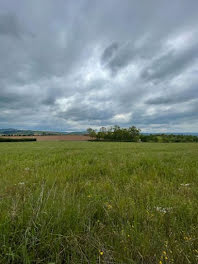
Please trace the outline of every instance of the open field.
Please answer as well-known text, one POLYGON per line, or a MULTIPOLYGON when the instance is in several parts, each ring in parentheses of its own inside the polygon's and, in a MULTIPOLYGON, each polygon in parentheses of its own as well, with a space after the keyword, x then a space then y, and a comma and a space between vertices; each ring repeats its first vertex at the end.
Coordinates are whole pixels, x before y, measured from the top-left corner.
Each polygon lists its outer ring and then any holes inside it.
POLYGON ((52 135, 48 136, 0 136, 0 138, 8 138, 6 137, 11 138, 17 139, 24 138, 36 138, 38 142, 39 141, 87 141, 92 138, 88 137, 90 136, 78 135, 52 135))
POLYGON ((83 142, 66 142, 0 143, 0 263, 70 263, 74 264, 87 263, 115 263, 142 264, 197 263, 198 250, 197 243, 198 234, 197 230, 198 216, 198 144, 123 143, 83 142))

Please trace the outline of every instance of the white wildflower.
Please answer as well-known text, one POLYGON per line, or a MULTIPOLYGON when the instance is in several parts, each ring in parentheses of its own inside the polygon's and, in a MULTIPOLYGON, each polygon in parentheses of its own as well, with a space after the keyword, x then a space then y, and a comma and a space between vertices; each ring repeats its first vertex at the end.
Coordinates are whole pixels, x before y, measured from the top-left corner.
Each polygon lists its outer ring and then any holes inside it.
POLYGON ((191 185, 188 183, 186 184, 180 184, 180 186, 187 187, 191 185))
POLYGON ((172 208, 167 208, 159 207, 154 208, 159 212, 161 213, 165 213, 164 214, 169 212, 169 210, 170 212, 172 208))
POLYGON ((25 183, 23 182, 19 182, 18 185, 25 185, 25 183))

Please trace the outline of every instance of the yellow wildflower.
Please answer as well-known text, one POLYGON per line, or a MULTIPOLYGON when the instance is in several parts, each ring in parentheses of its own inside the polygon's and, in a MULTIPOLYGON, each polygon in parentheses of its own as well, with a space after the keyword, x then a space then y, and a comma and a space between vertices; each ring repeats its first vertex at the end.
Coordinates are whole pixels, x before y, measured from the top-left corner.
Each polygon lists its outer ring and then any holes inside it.
POLYGON ((191 237, 184 236, 184 239, 187 241, 191 240, 191 237))
POLYGON ((112 209, 112 205, 110 204, 106 204, 106 205, 109 210, 112 209))
POLYGON ((100 252, 101 257, 104 253, 103 251, 100 251, 100 252))

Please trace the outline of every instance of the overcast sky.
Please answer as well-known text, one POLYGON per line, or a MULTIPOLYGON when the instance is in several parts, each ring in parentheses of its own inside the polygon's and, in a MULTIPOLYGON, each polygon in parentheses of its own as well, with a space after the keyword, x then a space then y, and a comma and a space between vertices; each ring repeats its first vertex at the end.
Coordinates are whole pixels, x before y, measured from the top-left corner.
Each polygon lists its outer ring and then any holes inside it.
POLYGON ((36 129, 64 131, 73 130, 83 130, 90 126, 94 128, 117 124, 123 127, 134 125, 140 128, 145 132, 182 131, 198 132, 198 0, 192 0, 140 0, 19 0, 0 0, 0 128, 36 129))

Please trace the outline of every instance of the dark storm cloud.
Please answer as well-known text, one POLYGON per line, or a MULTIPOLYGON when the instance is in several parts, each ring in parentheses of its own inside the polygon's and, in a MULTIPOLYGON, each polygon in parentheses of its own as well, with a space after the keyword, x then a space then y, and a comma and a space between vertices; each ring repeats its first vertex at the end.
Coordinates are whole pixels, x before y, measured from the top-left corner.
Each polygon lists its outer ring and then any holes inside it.
POLYGON ((142 76, 144 78, 147 80, 156 80, 161 81, 165 79, 165 78, 169 78, 173 77, 179 73, 180 73, 188 67, 194 63, 192 62, 198 60, 198 42, 196 43, 192 43, 195 44, 191 47, 188 47, 188 48, 181 52, 173 51, 171 51, 166 54, 155 60, 143 71, 142 76))
POLYGON ((170 124, 174 125, 175 124, 179 124, 183 122, 189 122, 187 123, 195 122, 197 121, 198 101, 198 100, 195 100, 189 104, 185 105, 186 104, 183 105, 181 104, 182 107, 178 109, 178 107, 171 107, 170 109, 166 110, 162 110, 158 113, 155 114, 151 116, 146 116, 146 118, 139 117, 139 119, 137 115, 137 123, 139 123, 143 122, 148 125, 151 124, 170 124))
POLYGON ((88 121, 103 120, 107 120, 112 117, 112 113, 107 110, 109 109, 99 109, 96 107, 82 104, 82 105, 75 106, 71 108, 64 112, 58 114, 61 116, 61 117, 67 120, 67 119, 75 121, 79 121, 83 120, 88 121))
POLYGON ((105 49, 102 55, 101 60, 103 64, 105 64, 109 62, 113 57, 117 51, 119 47, 119 44, 115 42, 113 43, 105 49))
POLYGON ((102 55, 102 61, 105 66, 110 69, 112 73, 116 73, 121 69, 128 65, 132 59, 133 55, 134 55, 133 53, 134 51, 125 45, 121 46, 117 43, 114 43, 112 44, 104 50, 104 52, 102 55))
POLYGON ((154 105, 163 105, 161 104, 167 105, 178 104, 186 102, 193 100, 197 98, 198 100, 198 92, 197 83, 196 83, 192 85, 192 88, 189 84, 188 86, 185 90, 177 92, 174 91, 174 86, 171 94, 169 91, 169 94, 164 93, 164 95, 159 97, 153 98, 148 99, 146 102, 147 104, 154 105))
POLYGON ((14 37, 18 37, 22 34, 22 30, 19 23, 17 18, 16 15, 7 13, 8 14, 1 14, 0 12, 0 34, 5 35, 9 35, 14 37))
POLYGON ((159 97, 151 99, 147 101, 147 104, 155 105, 166 104, 172 104, 179 103, 187 101, 191 100, 190 99, 183 96, 176 96, 176 97, 172 95, 173 96, 167 97, 159 97))
POLYGON ((198 81, 198 16, 198 1, 177 0, 170 3, 166 1, 105 0, 97 1, 79 0, 78 2, 70 0, 52 0, 18 1, 8 0, 0 2, 0 127, 7 127, 62 130, 80 130, 90 126, 95 127, 105 125, 119 124, 123 126, 134 124, 144 128, 165 127, 171 125, 173 129, 198 130, 198 118, 196 105, 198 97, 197 89, 198 81))

